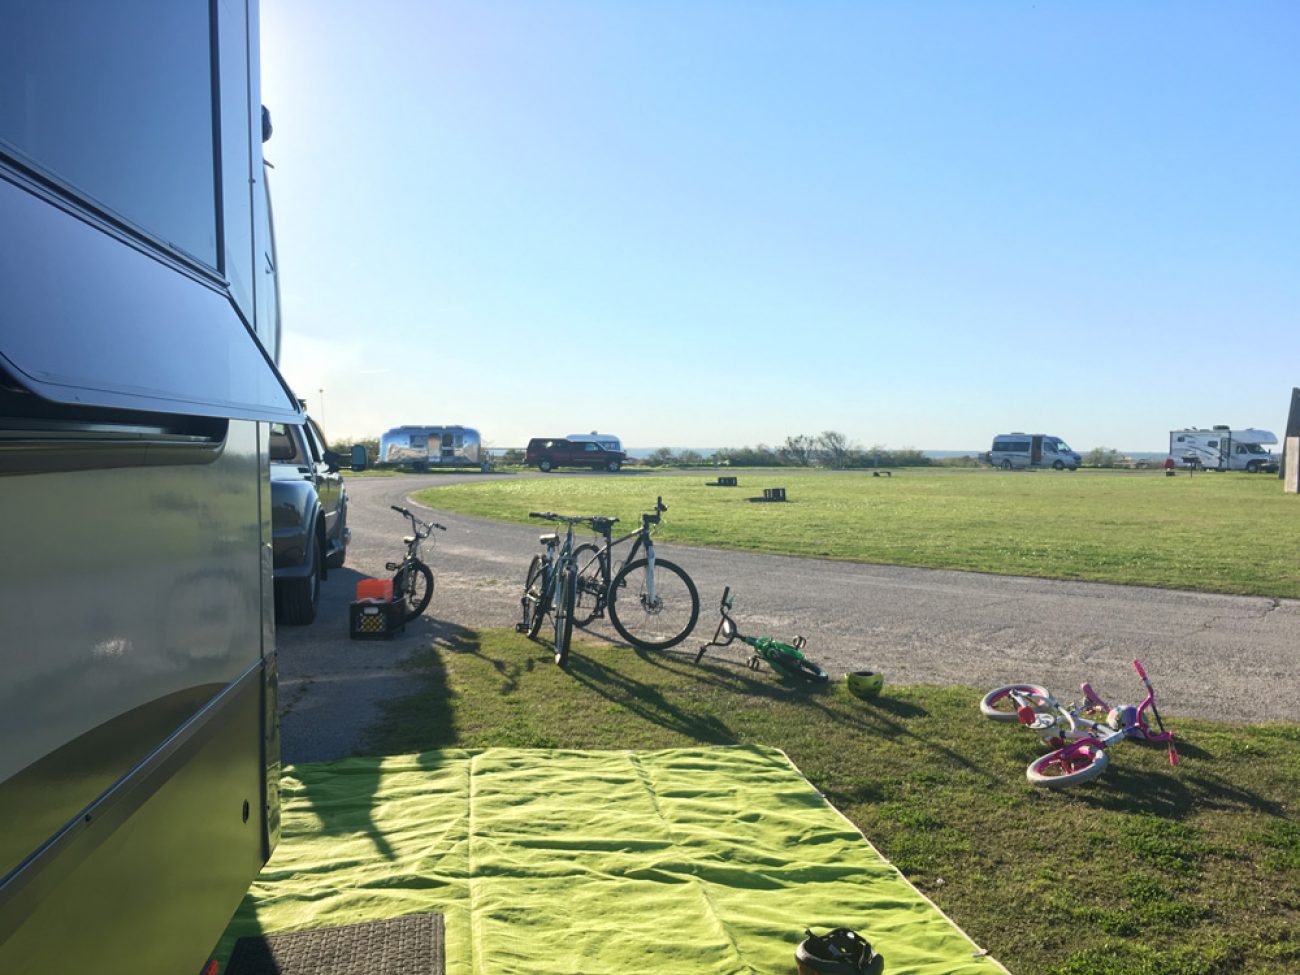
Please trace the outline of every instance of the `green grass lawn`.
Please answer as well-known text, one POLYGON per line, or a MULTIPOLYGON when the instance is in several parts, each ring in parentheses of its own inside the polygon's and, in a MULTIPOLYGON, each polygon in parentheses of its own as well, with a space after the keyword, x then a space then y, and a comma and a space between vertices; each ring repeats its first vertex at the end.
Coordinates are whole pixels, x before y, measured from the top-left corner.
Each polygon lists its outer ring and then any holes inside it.
POLYGON ((980 689, 889 686, 874 704, 857 701, 840 684, 812 687, 782 683, 771 671, 750 671, 725 651, 694 666, 689 658, 576 643, 568 673, 551 664, 549 646, 509 632, 452 629, 410 662, 412 694, 388 705, 368 744, 377 753, 488 746, 645 749, 706 744, 760 743, 779 747, 928 896, 1017 975, 1219 975, 1300 971, 1300 725, 1231 726, 1166 716, 1179 737, 1183 763, 1171 769, 1160 747, 1124 742, 1112 752, 1111 766, 1097 782, 1058 794, 1029 787, 1023 769, 1041 751, 1036 737, 1022 728, 991 723, 978 714, 980 689))
POLYGON ((914 469, 879 478, 867 472, 848 473, 734 470, 740 488, 706 487, 713 474, 674 476, 649 474, 588 478, 523 478, 431 488, 418 494, 422 502, 435 508, 524 523, 530 509, 617 516, 630 528, 659 494, 670 507, 657 537, 663 540, 751 551, 900 565, 1282 597, 1300 597, 1300 497, 1284 494, 1276 477, 1235 473, 1164 476, 1160 473, 937 471, 914 469), (787 488, 789 503, 758 504, 745 501, 773 485, 787 488))

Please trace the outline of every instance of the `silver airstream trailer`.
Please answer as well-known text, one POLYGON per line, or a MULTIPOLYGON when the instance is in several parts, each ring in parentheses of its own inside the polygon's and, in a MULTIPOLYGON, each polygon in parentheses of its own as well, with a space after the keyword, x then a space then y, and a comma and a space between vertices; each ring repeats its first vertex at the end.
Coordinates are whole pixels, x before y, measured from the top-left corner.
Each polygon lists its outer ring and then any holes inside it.
POLYGON ((481 436, 477 430, 459 425, 446 426, 406 425, 386 431, 381 437, 378 462, 382 464, 424 466, 478 466, 481 462, 481 436))

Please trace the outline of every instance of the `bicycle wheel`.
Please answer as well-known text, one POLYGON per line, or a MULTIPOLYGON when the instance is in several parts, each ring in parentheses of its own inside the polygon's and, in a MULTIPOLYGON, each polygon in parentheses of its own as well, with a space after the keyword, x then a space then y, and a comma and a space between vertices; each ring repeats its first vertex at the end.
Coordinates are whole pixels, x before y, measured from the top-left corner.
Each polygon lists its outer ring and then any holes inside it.
POLYGON ((544 560, 540 555, 534 555, 528 569, 522 599, 522 620, 524 631, 530 639, 535 639, 540 630, 543 619, 548 609, 547 575, 544 560))
POLYGON ((558 581, 554 611, 554 621, 555 631, 554 650, 555 662, 561 667, 566 667, 573 626, 576 589, 576 571, 571 568, 561 573, 558 581))
POLYGON ((1101 774, 1108 765, 1108 753, 1098 742, 1082 741, 1076 744, 1059 749, 1037 759, 1028 766, 1026 774, 1029 781, 1036 786, 1055 788, 1078 784, 1092 780, 1101 774))
POLYGON ((573 552, 578 569, 575 599, 574 624, 580 627, 584 627, 602 612, 605 600, 604 581, 608 576, 605 569, 608 559, 607 554, 594 544, 587 543, 577 547, 573 552))
POLYGON ((394 574, 393 585, 394 597, 403 604, 403 623, 410 622, 422 615, 431 600, 434 587, 434 576, 428 566, 417 560, 404 565, 394 574))
POLYGON ((1013 684, 997 688, 987 693, 980 703, 980 710, 987 717, 995 721, 1014 722, 1019 720, 1018 709, 1021 703, 1016 700, 1016 694, 1029 703, 1036 711, 1041 709, 1050 710, 1049 692, 1041 686, 1029 684, 1013 684))
POLYGON ((812 661, 805 658, 796 662, 793 668, 795 676, 812 683, 823 683, 829 680, 828 674, 819 666, 812 661))
POLYGON ((700 602, 697 590, 689 576, 671 561, 656 558, 654 571, 655 601, 651 604, 647 590, 647 559, 638 559, 625 565, 611 583, 608 601, 608 611, 611 622, 618 633, 635 647, 652 650, 667 649, 679 643, 689 635, 698 618, 700 602))

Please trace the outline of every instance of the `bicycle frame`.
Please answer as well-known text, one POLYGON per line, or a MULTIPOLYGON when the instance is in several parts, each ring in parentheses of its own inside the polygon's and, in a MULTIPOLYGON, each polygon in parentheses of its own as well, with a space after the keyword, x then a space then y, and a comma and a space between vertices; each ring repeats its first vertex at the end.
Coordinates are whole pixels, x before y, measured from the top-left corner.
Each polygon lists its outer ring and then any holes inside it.
POLYGON ((608 600, 613 577, 613 549, 631 539, 635 539, 625 560, 628 564, 636 559, 638 553, 644 549, 647 563, 646 584, 646 600, 653 606, 658 598, 655 589, 655 553, 651 526, 660 523, 662 512, 667 510, 660 495, 657 499, 654 513, 643 513, 641 527, 616 539, 612 538, 611 528, 618 519, 590 519, 589 522, 603 539, 603 544, 597 546, 597 551, 585 565, 577 567, 580 576, 589 570, 594 562, 599 572, 600 585, 598 590, 588 585, 588 590, 597 596, 597 614, 603 613, 604 607, 608 600))

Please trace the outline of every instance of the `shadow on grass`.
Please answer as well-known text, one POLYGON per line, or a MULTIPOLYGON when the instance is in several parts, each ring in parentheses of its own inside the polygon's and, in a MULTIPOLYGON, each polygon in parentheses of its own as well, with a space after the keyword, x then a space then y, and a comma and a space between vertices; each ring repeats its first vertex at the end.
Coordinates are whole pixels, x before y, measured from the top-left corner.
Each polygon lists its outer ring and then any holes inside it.
POLYGON ((482 653, 480 638, 475 631, 455 624, 424 617, 407 626, 419 628, 420 635, 430 640, 430 646, 423 646, 403 662, 402 666, 410 673, 413 687, 408 695, 378 702, 378 718, 365 730, 365 741, 373 752, 388 754, 436 749, 453 746, 456 742, 453 702, 454 694, 450 686, 446 665, 439 653, 428 651, 439 648, 453 654, 479 657, 505 675, 509 669, 503 661, 491 659, 482 653))
POLYGON ((863 734, 890 739, 905 738, 940 756, 953 765, 991 781, 992 777, 963 753, 917 734, 905 725, 903 721, 929 716, 925 709, 912 703, 884 696, 868 701, 851 700, 859 707, 847 712, 840 704, 835 684, 829 683, 813 683, 794 678, 785 678, 765 668, 753 672, 745 663, 731 661, 720 657, 705 657, 696 665, 693 654, 669 654, 637 650, 637 655, 648 664, 675 675, 687 677, 726 693, 743 693, 754 698, 796 703, 813 711, 823 720, 863 734))
POLYGON ((567 669, 576 681, 607 700, 624 708, 631 714, 647 722, 707 744, 735 744, 740 740, 727 725, 713 715, 689 711, 675 704, 657 687, 629 676, 590 658, 571 654, 567 669))

